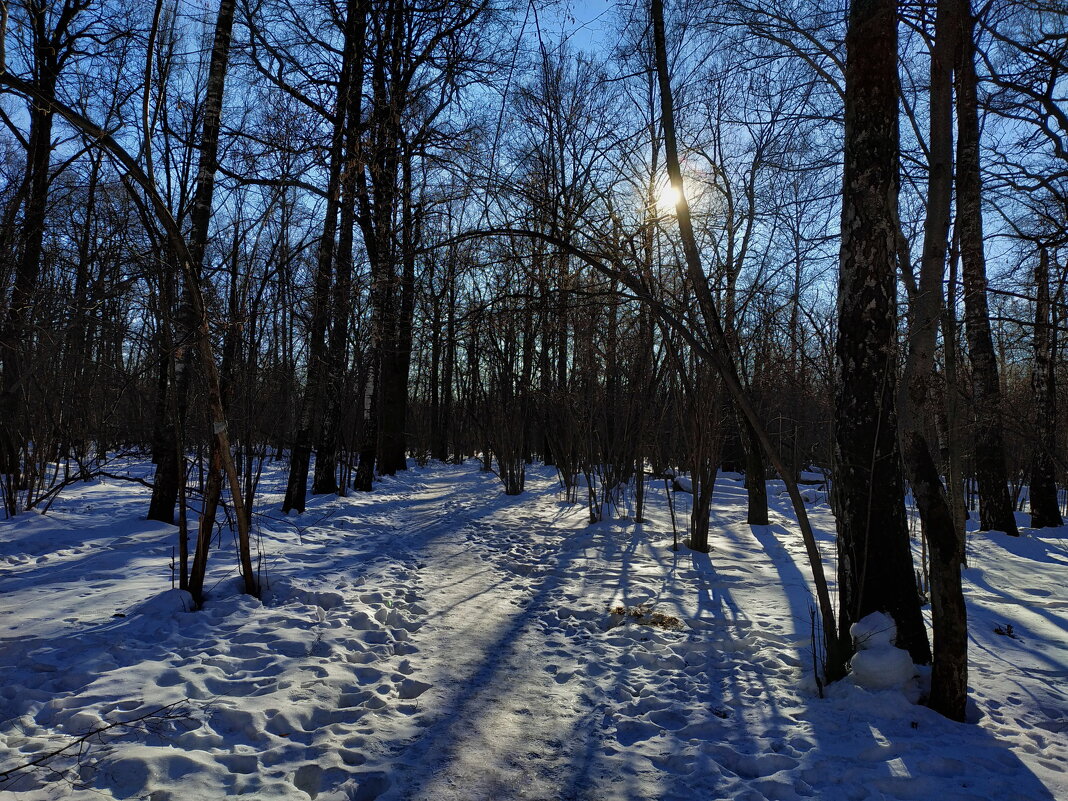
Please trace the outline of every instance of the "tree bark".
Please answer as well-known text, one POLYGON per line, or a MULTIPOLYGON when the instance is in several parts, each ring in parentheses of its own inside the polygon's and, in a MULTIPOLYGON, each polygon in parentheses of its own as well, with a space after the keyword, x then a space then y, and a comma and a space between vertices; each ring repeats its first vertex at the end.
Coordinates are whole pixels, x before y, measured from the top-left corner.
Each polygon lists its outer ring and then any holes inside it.
POLYGON ((937 4, 934 45, 931 52, 929 167, 923 247, 917 291, 911 299, 906 362, 898 405, 901 410, 901 439, 903 459, 931 551, 930 565, 933 631, 933 664, 930 706, 949 718, 963 722, 967 695, 967 618, 961 582, 954 517, 934 459, 935 451, 927 437, 931 413, 929 402, 933 395, 938 324, 944 306, 942 284, 947 255, 952 186, 952 68, 955 28, 950 18, 950 0, 942 0, 937 4))
POLYGON ((1031 528, 1055 527, 1063 525, 1058 503, 1055 479, 1055 464, 1053 456, 1056 447, 1055 426, 1057 418, 1055 357, 1056 345, 1056 329, 1051 320, 1049 255, 1047 249, 1041 248, 1035 270, 1036 291, 1034 343, 1034 361, 1031 380, 1037 410, 1035 429, 1036 439, 1031 465, 1030 492, 1031 528))
POLYGON ((851 624, 875 611, 888 613, 898 624, 898 645, 907 649, 916 663, 929 663, 930 651, 916 587, 904 503, 904 492, 895 413, 896 356, 894 348, 897 328, 896 301, 898 161, 899 157, 896 4, 893 0, 854 0, 848 12, 842 229, 838 298, 839 330, 835 347, 837 378, 835 389, 835 456, 841 638, 846 641, 851 624))
POLYGON ((750 423, 739 413, 740 430, 746 463, 745 484, 747 491, 747 525, 769 525, 767 488, 763 453, 758 436, 750 423))
POLYGON ((975 60, 975 21, 968 0, 956 0, 954 15, 961 27, 956 65, 957 104, 957 224, 959 233, 965 308, 965 326, 973 377, 973 388, 975 469, 979 486, 981 530, 996 529, 1016 537, 1018 532, 1009 495, 1004 452, 1000 387, 997 360, 990 328, 982 214, 982 190, 980 168, 980 131, 975 60))

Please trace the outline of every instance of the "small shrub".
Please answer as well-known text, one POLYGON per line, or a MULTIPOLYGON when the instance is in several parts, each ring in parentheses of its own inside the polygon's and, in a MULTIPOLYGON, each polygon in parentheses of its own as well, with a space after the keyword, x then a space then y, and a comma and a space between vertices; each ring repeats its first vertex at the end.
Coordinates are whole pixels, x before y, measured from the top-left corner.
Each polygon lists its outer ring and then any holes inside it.
POLYGON ((1020 639, 1015 633, 1012 624, 1006 624, 1003 626, 996 626, 993 631, 997 634, 1015 639, 1020 639))

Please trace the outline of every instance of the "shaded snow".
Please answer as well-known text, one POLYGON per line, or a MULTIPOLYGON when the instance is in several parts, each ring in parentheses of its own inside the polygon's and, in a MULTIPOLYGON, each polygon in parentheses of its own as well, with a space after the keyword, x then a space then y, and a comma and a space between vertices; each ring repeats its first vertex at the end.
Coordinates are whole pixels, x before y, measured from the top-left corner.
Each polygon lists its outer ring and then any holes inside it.
MULTIPOLYGON (((906 683, 910 682, 918 673, 909 653, 894 646, 896 639, 896 625, 891 617, 881 612, 868 614, 849 628, 856 651, 849 664, 852 680, 861 687, 872 689, 905 688, 906 683)), ((919 699, 920 692, 909 694, 919 699)))
MULTIPOLYGON (((286 476, 269 468, 256 517, 270 586, 262 602, 240 595, 229 533, 211 557, 211 596, 204 612, 188 612, 188 596, 169 588, 173 528, 140 520, 148 500, 137 484, 95 483, 68 491, 46 517, 29 513, 0 527, 0 772, 98 727, 180 701, 180 717, 111 736, 51 765, 63 775, 38 772, 0 786, 0 799, 205 798, 404 800, 615 799, 1051 799, 1068 797, 1065 606, 1068 554, 1063 528, 1010 539, 998 534, 972 535, 965 581, 972 624, 972 686, 979 725, 954 724, 913 703, 899 689, 871 690, 841 681, 820 701, 813 682, 808 582, 803 547, 772 482, 772 526, 745 525, 745 489, 733 481, 717 482, 711 553, 673 552, 663 489, 651 486, 652 521, 638 527, 624 519, 587 527, 585 507, 564 505, 550 472, 533 468, 525 495, 506 498, 495 478, 470 466, 436 466, 381 482, 372 495, 314 498, 305 514, 284 519, 277 512, 286 476), (655 612, 682 621, 679 627, 649 625, 655 612), (616 607, 642 608, 647 615, 611 614, 616 607)), ((823 504, 813 508, 827 557, 833 554, 830 516, 823 504)))

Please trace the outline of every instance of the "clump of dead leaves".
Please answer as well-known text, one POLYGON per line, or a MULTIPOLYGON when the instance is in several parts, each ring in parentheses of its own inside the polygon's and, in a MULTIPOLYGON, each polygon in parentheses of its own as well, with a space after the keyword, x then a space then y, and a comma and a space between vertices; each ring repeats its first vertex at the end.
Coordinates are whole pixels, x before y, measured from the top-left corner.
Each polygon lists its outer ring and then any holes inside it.
POLYGON ((628 618, 640 624, 668 630, 674 630, 682 627, 681 621, 676 617, 653 611, 648 605, 641 605, 628 607, 620 605, 610 609, 610 614, 619 618, 621 622, 628 618))

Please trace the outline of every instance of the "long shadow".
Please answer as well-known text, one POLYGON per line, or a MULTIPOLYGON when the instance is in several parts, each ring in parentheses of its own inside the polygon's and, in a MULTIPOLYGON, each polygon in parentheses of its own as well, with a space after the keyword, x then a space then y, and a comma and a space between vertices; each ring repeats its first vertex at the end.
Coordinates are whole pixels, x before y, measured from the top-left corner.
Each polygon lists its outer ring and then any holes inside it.
MULTIPOLYGON (((534 626, 545 628, 555 591, 563 587, 565 574, 584 574, 579 552, 558 550, 551 572, 529 578, 531 594, 525 607, 502 629, 433 722, 411 743, 393 743, 394 754, 406 764, 431 762, 436 769, 396 789, 414 796, 447 773, 463 742, 463 733, 484 710, 483 690, 514 667, 515 650, 534 626)), ((896 796, 914 784, 914 792, 924 793, 924 775, 932 771, 946 771, 936 747, 901 750, 891 757, 880 743, 885 739, 906 741, 917 738, 906 720, 873 717, 881 730, 851 721, 855 708, 813 701, 802 704, 801 717, 809 724, 818 749, 827 751, 826 761, 843 775, 864 776, 871 785, 896 796), (850 752, 874 753, 863 770, 849 768, 848 755, 836 753, 843 735, 848 739, 850 752), (904 778, 889 763, 891 758, 907 770, 904 778)), ((572 743, 565 775, 553 776, 561 790, 557 798, 599 798, 598 784, 606 779, 605 769, 617 771, 611 794, 621 798, 646 798, 649 784, 623 768, 628 762, 647 764, 639 749, 645 738, 611 737, 601 719, 601 711, 614 705, 606 699, 602 707, 594 704, 568 724, 550 746, 559 750, 572 743), (612 762, 616 755, 626 755, 626 762, 612 762)), ((662 560, 675 571, 697 571, 698 617, 744 625, 746 617, 714 567, 714 556, 691 554, 689 559, 665 552, 662 560)), ((804 576, 776 538, 794 536, 779 525, 753 531, 753 536, 778 570, 790 607, 796 635, 805 629, 811 602, 804 576)), ((694 753, 687 743, 667 730, 661 748, 664 769, 660 778, 660 799, 692 797, 693 767, 710 759, 705 752, 694 753)), ((726 783, 743 787, 752 774, 728 753, 756 755, 767 744, 742 726, 734 725, 723 732, 725 746, 715 751, 714 730, 684 731, 704 738, 720 768, 732 763, 741 773, 726 772, 721 780, 705 779, 716 786, 726 783)), ((1052 795, 1005 746, 977 728, 965 732, 969 743, 1001 764, 1020 793, 1012 797, 1051 801, 1052 795)), ((623 599, 648 589, 635 580, 633 561, 640 539, 604 533, 600 543, 618 567, 615 589, 623 599)), ((603 699, 618 697, 643 674, 634 663, 615 662, 610 667, 610 682, 586 680, 584 692, 603 699)), ((703 675, 704 685, 690 684, 695 710, 724 706, 723 690, 703 675)), ((482 509, 456 524, 475 524, 492 517, 504 504, 482 509)), ((447 530, 430 528, 417 551, 433 545, 447 530)), ((528 795, 519 788, 501 787, 497 798, 505 799, 528 795)), ((766 693, 759 703, 775 707, 774 688, 765 684, 766 693)), ((608 579, 586 582, 586 587, 604 587, 608 579)), ((557 520, 567 515, 567 508, 557 505, 557 520)), ((744 658, 731 658, 721 673, 744 658)), ((523 505, 529 495, 514 502, 523 505)), ((739 710, 724 710, 733 717, 739 710)), ((483 590, 490 593, 499 582, 483 590)))
MULTIPOLYGON (((394 496, 375 493, 353 495, 343 498, 323 495, 315 507, 310 503, 304 515, 294 518, 293 524, 299 524, 301 517, 323 518, 322 505, 337 505, 337 511, 327 516, 330 525, 317 528, 314 533, 303 533, 304 544, 281 540, 288 532, 269 530, 278 547, 288 547, 291 551, 284 569, 274 570, 271 579, 278 586, 304 575, 311 562, 321 561, 322 565, 336 564, 339 536, 367 555, 346 568, 345 577, 354 583, 387 561, 405 557, 413 557, 417 549, 423 549, 478 516, 478 511, 466 513, 457 510, 464 506, 462 502, 470 487, 466 482, 457 487, 444 494, 425 498, 404 498, 405 510, 418 510, 422 507, 447 506, 452 514, 449 518, 450 526, 441 525, 442 520, 430 519, 413 528, 399 532, 390 521, 389 512, 396 509, 399 500, 394 496), (360 521, 379 516, 385 522, 375 525, 360 521)), ((490 502, 497 509, 503 502, 503 492, 494 493, 487 487, 490 502)), ((282 602, 288 599, 282 591, 278 599, 282 602)))
MULTIPOLYGON (((79 528, 87 533, 77 544, 81 545, 92 544, 83 554, 75 556, 67 555, 54 559, 7 567, 0 574, 0 596, 28 586, 81 582, 86 583, 107 574, 122 574, 132 560, 147 557, 146 548, 164 546, 167 539, 173 536, 172 531, 160 530, 161 524, 134 519, 126 523, 112 523, 79 528), (56 565, 60 558, 64 564, 56 565)), ((9 554, 18 554, 19 539, 4 543, 3 551, 9 554)), ((46 536, 46 532, 30 531, 24 539, 46 536)), ((58 548, 69 549, 73 543, 61 543, 58 548)), ((46 551, 37 557, 47 556, 46 551)))
MULTIPOLYGON (((630 692, 652 672, 630 658, 641 641, 632 635, 633 647, 604 646, 608 664, 585 663, 587 673, 570 678, 581 683, 582 709, 544 744, 554 752, 547 756, 516 753, 515 776, 547 779, 563 799, 615 797, 646 801, 651 783, 660 786, 659 800, 723 796, 725 788, 757 798, 756 780, 743 757, 761 757, 771 735, 748 729, 743 710, 728 708, 725 689, 745 665, 746 651, 709 655, 709 659, 665 673, 657 693, 688 693, 692 718, 679 727, 662 715, 667 726, 653 739, 650 726, 659 709, 641 707, 641 698, 630 692), (620 732, 611 735, 603 713, 629 702, 630 718, 641 727, 635 740, 620 732), (724 773, 701 775, 701 765, 713 765, 724 773), (659 773, 655 782, 648 779, 649 764, 659 773), (601 792, 613 776, 612 793, 601 792)), ((486 569, 500 572, 501 577, 467 599, 488 595, 503 582, 528 581, 527 601, 489 641, 481 660, 475 661, 430 724, 411 741, 382 743, 395 758, 394 787, 388 788, 381 776, 365 776, 354 797, 366 801, 380 794, 407 799, 429 788, 458 758, 465 732, 485 710, 487 687, 510 688, 507 674, 518 666, 541 668, 518 651, 530 637, 571 638, 596 646, 594 638, 619 635, 577 627, 570 635, 555 613, 558 594, 576 576, 586 578, 586 591, 617 592, 623 599, 647 595, 648 583, 640 581, 639 550, 654 527, 622 532, 607 523, 594 531, 567 532, 543 556, 545 571, 525 576, 495 562, 492 546, 486 546, 486 569), (565 540, 576 535, 586 537, 597 554, 590 562, 565 540), (422 775, 402 785, 402 765, 418 765, 422 775), (613 560, 614 571, 601 572, 605 556, 613 560)), ((459 528, 487 522, 491 532, 509 525, 492 519, 503 509, 515 509, 552 493, 544 490, 513 499, 494 494, 485 503, 459 508, 471 484, 464 480, 452 493, 408 500, 418 520, 423 509, 449 508, 443 499, 458 501, 448 519, 435 518, 402 532, 383 526, 351 533, 359 539, 359 562, 345 577, 357 580, 389 561, 442 559, 435 546, 459 528)), ((716 569, 716 556, 666 549, 653 557, 681 580, 693 580, 698 588, 696 628, 659 639, 661 656, 667 661, 672 644, 695 646, 687 654, 716 650, 715 635, 750 625, 743 599, 731 593, 728 577, 716 569)), ((844 737, 878 747, 873 731, 851 719, 866 710, 813 701, 802 706, 802 715, 847 788, 852 767, 835 751, 844 737)), ((925 798, 923 778, 934 770, 944 770, 936 742, 924 750, 904 751, 894 757, 917 783, 912 793, 891 770, 888 757, 854 777, 885 793, 925 798)), ((808 594, 803 575, 775 538, 786 529, 776 525, 752 534, 780 572, 795 623, 807 621, 808 594)), ((1012 785, 1020 791, 998 797, 1052 801, 1053 797, 1009 750, 974 726, 967 740, 1013 775, 1012 785)), ((921 719, 921 734, 912 731, 906 718, 878 719, 882 736, 893 742, 921 741, 929 719, 921 719)), ((347 508, 354 515, 381 513, 399 502, 397 498, 379 499, 372 495, 347 508)), ((287 568, 277 574, 287 582, 316 579, 305 574, 309 561, 296 554, 287 568)), ((326 562, 336 542, 327 534, 311 545, 307 556, 326 562)), ((530 796, 529 787, 501 786, 498 801, 530 796)), ((116 620, 93 629, 101 636, 121 637, 124 621, 116 620)), ((775 705, 774 688, 765 684, 766 693, 753 704, 775 705)), ((671 600, 667 587, 652 596, 656 602, 671 600)), ((566 644, 568 655, 579 652, 573 641, 566 644)), ((556 523, 568 514, 558 506, 556 523)), ((781 787, 780 797, 793 797, 781 787)))
MULTIPOLYGON (((523 657, 517 651, 524 637, 537 636, 538 629, 550 637, 571 637, 588 642, 601 632, 576 630, 569 634, 555 622, 553 599, 574 574, 583 574, 581 551, 558 548, 544 552, 545 572, 529 577, 529 593, 524 604, 484 650, 485 657, 469 671, 443 709, 439 710, 435 721, 422 732, 414 743, 398 748, 406 764, 431 760, 437 769, 396 789, 404 792, 403 798, 415 797, 430 784, 441 779, 458 756, 456 749, 462 746, 464 732, 484 710, 483 692, 523 657)), ((548 774, 554 798, 577 798, 598 763, 598 756, 604 749, 600 734, 600 720, 605 708, 592 702, 567 726, 562 728, 543 744, 555 752, 534 767, 542 777, 548 774), (559 775, 559 758, 564 753, 574 754, 563 776, 559 775)), ((583 681, 582 696, 610 695, 625 683, 628 674, 624 671, 612 671, 609 686, 590 677, 570 677, 570 681, 583 681)), ((621 587, 627 587, 626 573, 630 562, 624 555, 621 559, 621 587)), ((505 799, 520 796, 520 791, 513 787, 510 794, 500 787, 498 798, 505 799)), ((524 575, 518 572, 508 579, 509 568, 497 565, 507 582, 524 575)), ((497 508, 484 509, 483 518, 492 518, 497 508)), ((543 754, 526 754, 523 759, 539 760, 543 754)), ((626 555, 633 548, 624 544, 619 552, 626 555)), ((533 743, 518 742, 517 746, 534 747, 533 743)), ((488 559, 491 564, 497 555, 489 552, 488 559)), ((590 664, 590 670, 600 670, 602 666, 590 664)), ((606 533, 610 548, 617 547, 606 533)), ((631 798, 641 798, 636 788, 631 798)), ((535 669, 550 667, 527 664, 535 669)), ((484 591, 490 592, 499 582, 484 591)))
MULTIPOLYGON (((645 713, 640 710, 648 697, 634 698, 628 706, 633 713, 626 722, 635 729, 634 734, 618 733, 606 750, 597 747, 601 742, 592 738, 572 759, 572 777, 562 798, 598 799, 604 796, 597 782, 597 770, 609 767, 602 755, 619 755, 622 760, 612 767, 624 774, 624 780, 612 788, 612 796, 637 800, 649 798, 649 764, 657 771, 658 799, 680 801, 705 792, 714 798, 745 779, 731 772, 704 772, 700 766, 708 762, 708 748, 735 767, 750 754, 760 753, 757 741, 735 723, 736 714, 725 695, 727 666, 736 659, 733 649, 723 652, 723 646, 732 643, 733 631, 749 623, 727 587, 729 582, 716 571, 712 556, 682 547, 676 552, 667 547, 641 554, 661 567, 666 582, 649 602, 656 608, 674 602, 673 612, 686 618, 686 628, 660 644, 661 656, 668 667, 661 686, 653 690, 653 698, 667 697, 664 705, 653 704, 645 713), (697 587, 696 615, 691 618, 693 603, 678 596, 677 584, 697 587), (679 652, 687 654, 684 665, 669 661, 679 652), (659 731, 651 737, 646 724, 659 725, 659 731), (648 750, 655 743, 654 755, 648 750)), ((605 534, 609 543, 620 541, 620 547, 605 547, 604 559, 617 557, 622 587, 629 587, 640 545, 647 544, 656 527, 648 524, 634 527, 627 536, 605 534)), ((639 662, 628 661, 625 651, 612 667, 619 690, 641 685, 651 678, 648 671, 639 670, 639 662)), ((651 492, 649 502, 663 493, 651 492)))
MULTIPOLYGON (((895 796, 932 797, 946 793, 945 779, 959 772, 963 799, 976 797, 964 788, 976 787, 985 799, 1011 797, 1029 801, 1055 801, 1052 793, 1006 744, 979 726, 951 722, 922 706, 916 706, 910 715, 902 715, 899 707, 889 714, 877 712, 882 697, 895 706, 894 696, 857 690, 851 707, 848 694, 832 686, 829 700, 811 699, 804 709, 803 719, 810 724, 819 749, 833 752, 846 730, 854 742, 872 743, 853 757, 867 764, 864 785, 895 796), (859 726, 847 718, 843 725, 842 715, 853 716, 868 711, 867 723, 859 726), (932 743, 930 734, 918 734, 930 728, 944 733, 932 743), (960 737, 962 741, 954 747, 941 738, 960 737), (869 709, 856 709, 857 702, 870 704, 869 709)), ((798 536, 779 524, 750 527, 751 531, 777 569, 796 625, 805 621, 814 605, 806 578, 779 540, 798 536)), ((776 512, 791 520, 791 511, 776 503, 776 512)), ((841 683, 851 682, 848 676, 841 683)))
MULTIPOLYGON (((1027 598, 1022 598, 1010 591, 994 586, 984 577, 973 573, 968 576, 968 580, 978 588, 990 593, 1008 608, 1018 607, 1022 610, 1046 619, 1053 626, 1063 631, 1068 629, 1068 617, 1056 614, 1041 601, 1036 603, 1027 598)), ((1061 664, 1062 668, 1067 667, 1061 664)))
MULTIPOLYGON (((556 563, 558 569, 545 573, 531 581, 532 591, 523 607, 484 650, 485 658, 456 684, 457 691, 437 714, 436 720, 422 732, 414 743, 397 747, 397 756, 403 751, 405 764, 412 764, 429 760, 438 768, 404 784, 405 798, 417 795, 426 783, 434 782, 457 758, 456 750, 462 744, 464 730, 483 709, 482 694, 509 665, 516 655, 514 650, 522 636, 535 627, 550 613, 549 601, 554 591, 561 588, 564 582, 560 570, 569 567, 569 561, 556 563)), ((508 579, 506 568, 496 568, 506 574, 503 578, 483 592, 487 592, 508 579)), ((567 738, 562 731, 554 746, 562 749, 567 738)), ((497 509, 484 510, 483 517, 491 517, 497 509)), ((468 524, 478 522, 469 518, 468 524)))

